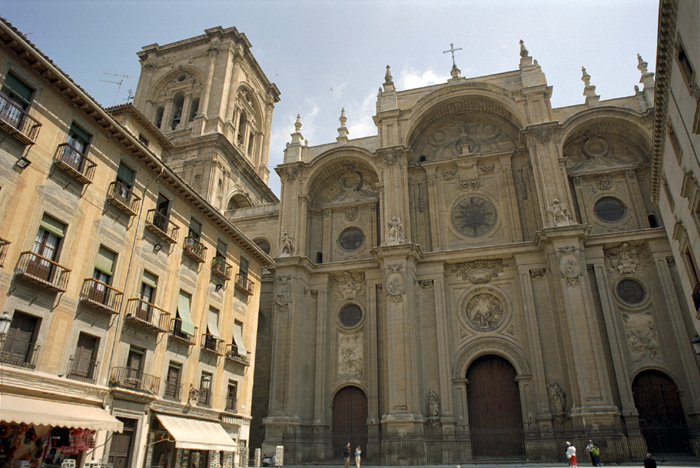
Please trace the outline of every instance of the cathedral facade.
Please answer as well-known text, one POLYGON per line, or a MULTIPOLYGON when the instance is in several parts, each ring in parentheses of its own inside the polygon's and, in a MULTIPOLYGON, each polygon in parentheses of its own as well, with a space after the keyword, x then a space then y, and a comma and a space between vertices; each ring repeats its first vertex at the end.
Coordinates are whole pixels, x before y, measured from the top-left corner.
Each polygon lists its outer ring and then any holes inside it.
POLYGON ((455 65, 447 83, 398 92, 388 67, 376 100, 376 135, 350 140, 343 112, 336 142, 308 147, 298 117, 278 172, 282 181, 280 204, 230 212, 231 220, 260 245, 269 245, 276 264, 263 281, 258 332, 251 443, 269 454, 283 444, 286 464, 335 459, 348 441, 374 464, 458 463, 494 459, 563 460, 564 442, 570 440, 582 450, 591 437, 602 446, 608 461, 644 458, 645 451, 699 453, 700 377, 690 341, 694 333, 685 301, 679 301, 679 273, 655 205, 649 199, 654 79, 642 57, 638 58, 642 87, 629 97, 602 101, 584 68, 584 103, 559 109, 550 105, 551 91, 540 67, 522 44, 518 70, 466 79, 455 65), (659 433, 678 443, 660 442, 659 433))

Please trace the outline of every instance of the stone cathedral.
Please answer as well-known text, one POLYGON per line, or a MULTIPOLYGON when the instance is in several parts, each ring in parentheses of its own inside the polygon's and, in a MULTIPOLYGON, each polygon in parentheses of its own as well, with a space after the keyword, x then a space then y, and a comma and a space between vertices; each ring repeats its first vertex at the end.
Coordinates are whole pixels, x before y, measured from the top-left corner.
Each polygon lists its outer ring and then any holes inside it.
POLYGON ((302 117, 298 117, 278 172, 282 182, 280 200, 266 187, 271 111, 279 95, 250 54, 246 37, 219 27, 198 40, 144 49, 136 106, 174 144, 167 162, 277 261, 262 283, 250 446, 270 455, 283 445, 285 465, 337 459, 344 444, 360 445, 369 463, 399 465, 462 463, 496 459, 562 461, 565 441, 572 440, 581 452, 589 439, 595 438, 609 462, 643 458, 646 451, 697 454, 700 450, 700 371, 689 341, 693 335, 669 243, 649 194, 654 78, 639 56, 640 84, 631 96, 602 101, 584 68, 582 104, 552 109, 546 76, 522 43, 518 69, 483 77, 464 78, 455 64, 446 83, 416 89, 396 90, 389 66, 377 95, 374 136, 351 139, 342 111, 336 139, 328 143, 310 147, 302 135, 302 117))

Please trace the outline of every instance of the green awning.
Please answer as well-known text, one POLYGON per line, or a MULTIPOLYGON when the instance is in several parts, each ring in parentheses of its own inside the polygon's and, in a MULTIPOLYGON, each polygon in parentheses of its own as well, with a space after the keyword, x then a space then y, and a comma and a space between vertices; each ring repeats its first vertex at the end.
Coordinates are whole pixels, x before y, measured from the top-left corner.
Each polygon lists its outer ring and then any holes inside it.
POLYGON ((30 103, 33 90, 30 88, 23 82, 10 72, 9 71, 5 80, 4 85, 10 89, 27 103, 30 103))
POLYGON ((191 336, 194 336, 194 332, 195 328, 191 315, 190 310, 191 296, 183 291, 180 291, 178 302, 178 314, 181 321, 181 330, 182 332, 191 336))
POLYGON ((157 277, 154 275, 146 271, 144 271, 142 282, 147 285, 153 288, 157 288, 157 277))
POLYGON ((40 226, 45 230, 54 235, 60 238, 65 238, 66 225, 55 219, 47 215, 43 215, 40 226))

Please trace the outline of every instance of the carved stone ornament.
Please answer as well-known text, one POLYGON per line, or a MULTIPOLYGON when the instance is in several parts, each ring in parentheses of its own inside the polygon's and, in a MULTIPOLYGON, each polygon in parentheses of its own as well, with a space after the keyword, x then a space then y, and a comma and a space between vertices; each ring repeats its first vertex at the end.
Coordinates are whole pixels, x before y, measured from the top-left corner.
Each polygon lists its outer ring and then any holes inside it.
POLYGON ((454 179, 457 173, 457 169, 452 169, 450 170, 444 170, 441 172, 442 176, 445 181, 449 181, 454 179))
POLYGON ((285 312, 289 309, 289 305, 292 301, 292 285, 294 280, 290 274, 285 276, 280 276, 277 280, 277 285, 275 293, 275 301, 278 307, 281 312, 285 312))
POLYGON ((497 277, 499 273, 503 272, 503 263, 502 259, 497 259, 493 260, 479 260, 463 263, 457 265, 458 273, 463 279, 467 279, 475 284, 482 284, 490 282, 491 279, 497 277))
POLYGON ((596 186, 601 190, 609 190, 612 188, 612 184, 610 178, 607 174, 599 174, 595 179, 596 186))
POLYGON ((405 289, 405 280, 403 274, 399 270, 403 267, 400 265, 393 265, 388 267, 393 271, 387 275, 386 282, 386 286, 387 296, 390 301, 394 303, 402 302, 405 289))
POLYGON ((565 205, 561 203, 558 199, 554 199, 551 206, 547 209, 550 215, 550 219, 551 225, 556 226, 565 226, 569 225, 574 224, 573 217, 569 212, 565 205))
POLYGON ((333 279, 339 293, 345 300, 351 300, 356 299, 359 292, 361 291, 364 280, 364 273, 353 273, 347 270, 345 270, 342 274, 335 277, 333 279))
POLYGON ((395 152, 391 152, 387 153, 383 153, 383 159, 384 163, 388 166, 394 165, 398 160, 398 154, 395 152))
POLYGON ((358 213, 358 208, 356 207, 346 207, 345 210, 345 216, 346 220, 350 221, 354 221, 357 217, 358 213))
POLYGON ((284 172, 286 181, 290 182, 295 180, 299 173, 299 168, 297 167, 289 167, 291 168, 286 168, 284 172))
POLYGON ((339 336, 338 353, 338 378, 341 380, 350 380, 361 381, 363 374, 363 348, 360 334, 354 334, 350 335, 342 334, 339 336))
POLYGON ((538 129, 535 134, 536 141, 541 144, 546 144, 550 142, 552 137, 553 132, 551 127, 546 127, 548 128, 538 129))
POLYGON ((554 416, 564 416, 566 409, 566 394, 562 388, 557 382, 551 384, 547 384, 547 390, 549 401, 550 410, 554 416))
POLYGON ((478 190, 480 186, 480 181, 477 177, 472 179, 468 179, 460 180, 460 186, 461 184, 462 189, 471 190, 478 190))
POLYGON ((570 247, 561 249, 560 250, 559 267, 562 274, 562 278, 564 278, 569 286, 574 286, 578 285, 582 274, 582 270, 580 260, 575 247, 570 247))
POLYGON ((430 419, 440 417, 440 405, 441 403, 439 395, 432 389, 429 389, 428 394, 428 415, 430 419))
POLYGON ((610 261, 611 266, 621 274, 626 274, 635 273, 639 265, 639 257, 637 249, 624 242, 620 246, 605 250, 606 255, 610 261))
POLYGON ((503 323, 505 314, 504 307, 502 301, 493 294, 487 292, 483 292, 475 295, 468 300, 466 307, 466 317, 469 324, 475 330, 484 332, 496 330, 503 323))
POLYGON ((389 220, 388 225, 389 229, 386 238, 386 245, 395 245, 402 244, 404 241, 403 226, 399 217, 394 216, 389 220))
POLYGON ((626 338, 631 352, 635 360, 649 360, 660 361, 660 348, 654 322, 646 313, 638 319, 629 317, 626 324, 626 338), (644 316, 649 318, 645 323, 639 323, 640 320, 644 320, 644 316))
POLYGON ((495 167, 495 165, 493 164, 488 164, 480 166, 480 169, 483 174, 489 174, 493 172, 495 167))
POLYGON ((294 253, 294 249, 293 238, 286 230, 283 230, 281 237, 281 251, 280 256, 290 256, 294 253))

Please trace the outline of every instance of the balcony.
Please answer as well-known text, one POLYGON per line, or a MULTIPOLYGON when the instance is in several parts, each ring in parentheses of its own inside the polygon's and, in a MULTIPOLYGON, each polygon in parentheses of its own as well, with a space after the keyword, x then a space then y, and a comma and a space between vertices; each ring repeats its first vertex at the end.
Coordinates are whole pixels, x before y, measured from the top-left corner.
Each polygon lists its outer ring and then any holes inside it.
POLYGON ((224 346, 224 342, 221 340, 208 333, 202 334, 201 349, 207 351, 216 355, 221 356, 225 354, 224 346))
POLYGON ((205 257, 207 248, 193 236, 189 236, 185 238, 183 248, 183 253, 187 256, 191 258, 195 261, 199 263, 203 263, 205 261, 205 257))
POLYGON ((170 321, 169 336, 182 342, 188 345, 192 345, 196 344, 195 337, 197 332, 197 328, 195 326, 195 335, 191 336, 181 331, 182 322, 180 318, 172 318, 170 321))
POLYGON ((126 389, 153 395, 157 395, 159 391, 160 381, 159 377, 141 372, 140 370, 127 367, 116 367, 112 369, 108 386, 126 389))
POLYGON ((64 143, 58 146, 54 159, 54 164, 79 181, 84 184, 88 184, 92 183, 95 171, 97 165, 80 152, 67 143, 64 143))
POLYGON ((53 291, 58 292, 65 292, 69 276, 70 270, 42 256, 30 251, 26 251, 21 253, 15 272, 17 279, 25 280, 53 291))
POLYGON ((107 196, 107 201, 130 216, 137 216, 140 205, 141 198, 135 195, 131 189, 118 181, 114 181, 109 186, 107 196))
POLYGON ((138 298, 132 298, 127 301, 126 314, 126 320, 133 323, 138 326, 141 326, 157 333, 169 331, 170 314, 166 311, 138 298))
POLYGON ((72 355, 69 359, 68 369, 66 375, 67 378, 89 383, 95 383, 97 372, 97 368, 99 364, 98 360, 85 358, 78 355, 72 355))
POLYGON ((179 227, 172 223, 167 216, 154 209, 147 211, 146 227, 160 239, 170 244, 173 244, 177 242, 179 227))
POLYGON ((239 354, 238 347, 234 344, 228 344, 227 347, 225 357, 229 360, 243 365, 244 366, 249 366, 250 364, 248 357, 245 355, 239 354))
POLYGON ((6 334, 0 334, 0 361, 1 363, 24 368, 35 369, 38 355, 41 345, 37 345, 35 341, 24 339, 15 335, 11 337, 6 334))
POLYGON ((0 127, 26 145, 31 145, 35 143, 42 124, 32 117, 21 108, 5 96, 0 93, 0 127))
POLYGON ((254 286, 252 280, 248 279, 247 274, 238 273, 235 278, 235 287, 244 294, 249 295, 247 296, 253 295, 254 291, 254 286))
POLYGON ((225 262, 223 258, 218 256, 213 258, 212 263, 212 274, 221 278, 227 281, 231 279, 231 265, 225 262))
POLYGON ((11 242, 4 239, 0 238, 0 267, 4 267, 4 261, 6 257, 8 249, 8 247, 11 243, 11 242))
POLYGON ((163 397, 165 399, 175 401, 179 401, 181 393, 182 385, 178 383, 168 382, 166 380, 165 387, 163 397))
POLYGON ((84 304, 88 305, 105 312, 109 314, 114 314, 118 313, 123 299, 123 293, 115 289, 108 285, 93 278, 85 278, 80 295, 80 301, 84 304))

